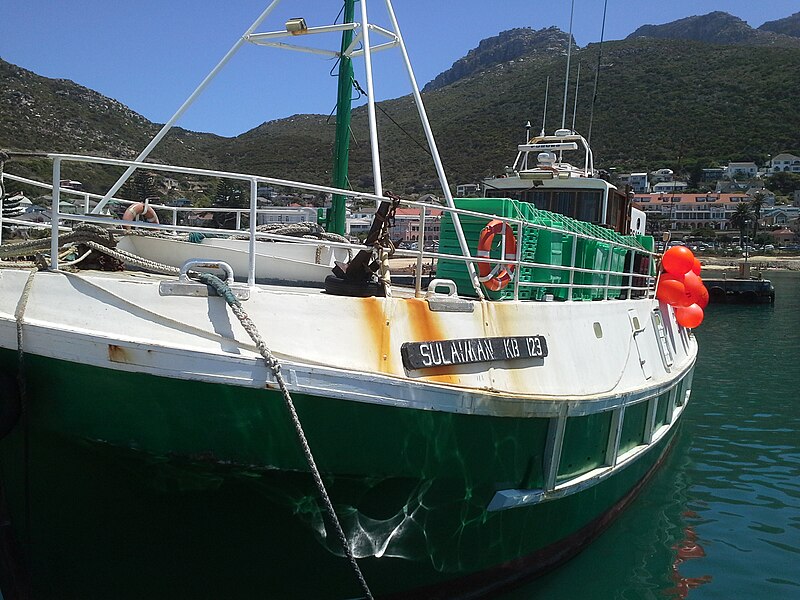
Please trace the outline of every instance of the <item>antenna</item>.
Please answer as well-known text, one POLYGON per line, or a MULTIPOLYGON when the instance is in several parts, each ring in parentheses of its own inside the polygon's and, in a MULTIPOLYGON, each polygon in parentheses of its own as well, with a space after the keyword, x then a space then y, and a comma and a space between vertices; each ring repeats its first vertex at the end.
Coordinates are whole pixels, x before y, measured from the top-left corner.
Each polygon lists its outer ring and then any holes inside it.
POLYGON ((598 81, 601 64, 602 49, 604 38, 604 32, 606 17, 606 13, 608 0, 605 0, 601 30, 600 44, 598 51, 598 58, 597 67, 595 75, 594 89, 590 112, 590 118, 588 130, 587 142, 590 146, 591 143, 591 138, 593 122, 593 117, 594 109, 597 98, 598 81))
POLYGON ((526 121, 526 129, 525 142, 527 145, 530 141, 530 136, 531 126, 532 128, 530 121, 526 121))
POLYGON ((544 105, 543 118, 542 123, 541 136, 546 136, 545 127, 547 108, 547 103, 548 99, 549 87, 550 76, 548 75, 546 79, 546 88, 544 101, 544 105))
POLYGON ((573 38, 572 37, 572 33, 574 9, 574 0, 572 0, 569 30, 569 41, 567 61, 566 66, 565 81, 564 100, 563 104, 561 128, 564 129, 566 120, 566 112, 568 93, 568 82, 570 66, 572 45, 573 38))
POLYGON ((577 73, 576 82, 576 88, 574 102, 573 112, 572 127, 572 131, 575 132, 576 111, 577 109, 578 95, 580 78, 581 62, 579 62, 577 73))

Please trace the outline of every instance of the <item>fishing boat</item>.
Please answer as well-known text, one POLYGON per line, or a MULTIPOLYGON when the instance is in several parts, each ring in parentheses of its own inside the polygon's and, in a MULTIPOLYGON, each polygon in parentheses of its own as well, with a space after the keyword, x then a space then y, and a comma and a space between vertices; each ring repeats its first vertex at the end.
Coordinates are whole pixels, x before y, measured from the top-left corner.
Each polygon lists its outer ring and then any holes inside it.
MULTIPOLYGON (((262 176, 148 162, 146 155, 181 114, 183 107, 135 161, 54 153, 37 157, 53 163, 51 237, 3 244, 0 274, 0 483, 2 487, 2 591, 4 598, 474 598, 490 596, 557 566, 589 543, 629 504, 667 454, 690 395, 697 345, 691 330, 678 324, 673 307, 655 298, 656 256, 651 240, 605 221, 557 212, 510 193, 478 199, 453 199, 391 2, 380 26, 368 20, 366 0, 360 2, 360 19, 348 0, 340 23, 315 27, 293 17, 280 30, 258 32, 278 2, 271 3, 223 59, 223 64, 246 42, 282 47, 319 33, 343 35, 338 50, 306 49, 339 59, 340 84, 334 184, 327 186, 262 176), (228 231, 119 219, 101 213, 123 183, 111 187, 88 215, 61 212, 62 174, 77 162, 150 172, 236 180, 250 188, 246 273, 234 269, 207 244, 194 244, 197 254, 176 268, 118 248, 120 238, 146 233, 178 246, 178 234, 226 235, 228 231), (370 56, 389 47, 399 50, 440 182, 444 204, 420 202, 383 193, 370 56), (269 244, 316 248, 321 241, 258 231, 256 189, 263 184, 332 195, 330 230, 341 234, 346 201, 377 202, 377 218, 363 245, 325 239, 326 247, 350 252, 322 281, 299 281, 283 275, 286 255, 262 250, 269 244), (439 251, 396 250, 418 261, 437 261, 436 278, 424 288, 420 271, 407 287, 392 282, 389 224, 399 206, 417 208, 422 232, 442 210, 439 251), (374 191, 347 190, 346 154, 352 62, 364 58, 374 191), (282 262, 265 283, 255 273, 272 262, 282 262)), ((564 177, 551 171, 555 182, 600 186, 596 177, 564 177)), ((606 213, 621 218, 622 205, 606 213)), ((147 206, 131 211, 147 218, 147 206)))

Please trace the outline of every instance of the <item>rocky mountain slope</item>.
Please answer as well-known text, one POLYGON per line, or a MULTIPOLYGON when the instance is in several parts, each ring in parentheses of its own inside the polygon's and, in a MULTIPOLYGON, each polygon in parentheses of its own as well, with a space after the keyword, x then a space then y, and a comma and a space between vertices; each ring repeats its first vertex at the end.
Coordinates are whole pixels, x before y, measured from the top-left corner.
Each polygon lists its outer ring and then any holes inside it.
MULTIPOLYGON (((68 80, 46 78, 0 59, 0 148, 32 151, 65 152, 76 154, 98 154, 112 158, 134 159, 158 130, 158 126, 117 101, 68 80)), ((207 148, 221 137, 175 128, 161 146, 154 151, 152 160, 170 161, 182 164, 214 164, 207 148)), ((77 166, 73 172, 76 178, 89 179, 83 173, 90 171, 95 175, 98 169, 77 166)), ((22 175, 39 174, 43 167, 21 165, 22 175)))
POLYGON ((784 33, 766 29, 754 29, 743 20, 728 13, 717 11, 699 16, 692 16, 662 25, 645 25, 640 27, 627 37, 627 39, 646 38, 671 39, 684 39, 723 45, 772 46, 800 48, 800 40, 784 33))
POLYGON ((567 52, 570 40, 569 36, 556 27, 543 28, 545 29, 518 28, 502 32, 498 35, 482 40, 477 47, 469 51, 467 55, 454 63, 451 68, 439 75, 423 88, 424 92, 432 91, 501 64, 542 55, 552 56, 567 52))
POLYGON ((790 36, 800 38, 800 12, 797 13, 785 18, 764 23, 758 29, 762 31, 766 31, 790 36))

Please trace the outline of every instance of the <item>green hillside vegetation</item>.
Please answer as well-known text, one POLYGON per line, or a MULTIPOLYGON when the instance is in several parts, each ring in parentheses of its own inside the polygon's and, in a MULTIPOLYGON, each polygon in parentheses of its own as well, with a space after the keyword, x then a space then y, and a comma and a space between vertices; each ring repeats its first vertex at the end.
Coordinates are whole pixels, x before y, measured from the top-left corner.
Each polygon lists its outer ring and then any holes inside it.
MULTIPOLYGON (((667 167, 678 171, 742 160, 753 160, 762 165, 768 154, 800 151, 800 112, 793 108, 793 101, 800 93, 800 70, 775 67, 800 63, 800 50, 779 48, 716 47, 694 42, 677 43, 666 40, 638 40, 607 43, 604 49, 592 138, 597 167, 639 170, 667 167)), ((517 62, 501 66, 424 96, 442 157, 454 184, 498 173, 515 158, 516 145, 523 141, 525 120, 530 119, 536 132, 541 124, 546 76, 551 77, 547 130, 551 132, 560 126, 565 58, 517 62)), ((406 189, 420 179, 423 184, 434 182, 433 171, 420 166, 426 155, 404 134, 385 118, 380 121, 382 139, 386 141, 384 174, 397 189, 406 189)), ((567 126, 571 126, 575 68, 582 61, 582 81, 593 82, 598 47, 594 45, 573 54, 573 84, 569 94, 567 126)), ((385 103, 381 106, 418 140, 424 140, 408 98, 385 103)), ((583 84, 579 93, 576 129, 586 135, 591 107, 592 86, 583 84)), ((363 156, 353 164, 362 168, 363 156)))
MULTIPOLYGON (((699 42, 641 38, 605 43, 592 136, 596 167, 625 171, 669 167, 677 172, 748 159, 762 165, 767 156, 784 152, 800 153, 800 115, 795 100, 800 94, 800 48, 719 46, 699 42)), ((551 76, 547 131, 560 127, 565 58, 538 53, 503 63, 424 95, 428 113, 451 184, 474 182, 484 176, 498 173, 515 158, 517 144, 523 142, 525 121, 530 119, 535 133, 540 130, 546 77, 551 76)), ((0 61, 0 148, 52 150, 130 158, 134 157, 159 128, 119 103, 65 80, 50 80, 0 61)), ((321 115, 297 115, 266 123, 233 139, 175 129, 153 155, 153 160, 325 183, 330 179, 333 120, 321 115)), ((424 136, 410 96, 380 103, 378 114, 385 190, 408 194, 418 194, 437 189, 435 170, 425 150, 424 136)), ((567 126, 571 126, 575 71, 582 63, 576 129, 587 135, 598 44, 573 52, 567 126)), ((354 111, 350 183, 356 189, 368 189, 372 184, 365 106, 354 111)), ((8 172, 35 172, 49 179, 49 165, 7 164, 8 172)), ((89 182, 89 174, 78 169, 64 176, 89 182)), ((110 186, 115 174, 103 172, 102 185, 110 186)))
MULTIPOLYGON (((0 149, 97 155, 113 158, 134 159, 161 127, 149 121, 118 102, 68 80, 44 78, 0 59, 0 149)), ((154 162, 213 165, 214 157, 206 152, 219 136, 197 133, 175 128, 161 146, 157 147, 152 156, 154 162)), ((89 192, 104 192, 116 179, 123 169, 66 164, 63 177, 87 182, 89 192)), ((47 181, 51 179, 52 168, 49 160, 19 162, 9 166, 9 172, 47 181)))

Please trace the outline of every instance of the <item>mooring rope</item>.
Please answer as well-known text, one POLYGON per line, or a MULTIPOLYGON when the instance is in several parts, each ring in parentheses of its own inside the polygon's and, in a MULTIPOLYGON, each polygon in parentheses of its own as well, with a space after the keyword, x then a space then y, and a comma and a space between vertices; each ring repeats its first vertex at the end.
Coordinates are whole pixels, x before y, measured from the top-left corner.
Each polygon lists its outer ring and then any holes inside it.
POLYGON ((360 569, 349 545, 340 522, 335 512, 310 448, 309 444, 282 373, 280 364, 266 345, 256 326, 244 310, 241 304, 232 292, 229 286, 218 277, 209 273, 191 273, 193 278, 214 288, 220 296, 224 298, 233 312, 257 347, 267 366, 273 373, 281 391, 288 410, 307 463, 310 469, 316 486, 330 521, 361 588, 367 599, 372 600, 373 596, 360 569))
POLYGON ((117 259, 131 265, 137 266, 143 269, 169 275, 180 275, 180 268, 143 258, 118 248, 110 248, 98 243, 93 240, 87 240, 82 243, 92 249, 117 259))
POLYGON ((27 391, 25 371, 25 360, 23 328, 24 316, 34 279, 37 269, 31 269, 27 278, 21 295, 14 313, 16 324, 18 359, 17 381, 19 390, 21 411, 20 418, 22 422, 23 430, 23 479, 25 522, 26 532, 30 536, 31 515, 30 510, 30 431, 29 407, 27 400, 27 391))
MULTIPOLYGON (((213 274, 189 271, 189 276, 212 287, 224 298, 250 337, 277 381, 315 484, 329 519, 344 553, 367 600, 374 600, 371 592, 353 554, 324 484, 281 370, 281 365, 266 345, 257 328, 227 284, 213 274)), ((124 232, 104 228, 91 224, 80 224, 71 231, 59 237, 60 246, 80 244, 123 262, 148 270, 170 275, 178 275, 181 270, 175 267, 143 258, 115 247, 116 243, 115 235, 124 232)), ((26 421, 23 332, 24 314, 36 268, 32 268, 15 313, 17 332, 20 392, 23 410, 22 418, 26 421)), ((50 249, 50 237, 0 245, 0 259, 36 256, 35 264, 46 269, 46 264, 39 252, 50 249)), ((300 224, 288 225, 276 224, 258 229, 276 234, 299 236, 337 242, 347 242, 347 238, 326 232, 318 226, 307 227, 300 224)), ((27 531, 30 520, 28 470, 26 465, 25 476, 27 531)), ((89 251, 78 258, 65 266, 76 264, 87 258, 89 251)), ((4 266, 22 266, 18 262, 2 261, 4 266)), ((25 463, 29 460, 26 434, 25 463)), ((24 262, 25 266, 31 268, 31 262, 24 262)), ((136 233, 125 231, 126 235, 136 233)))

